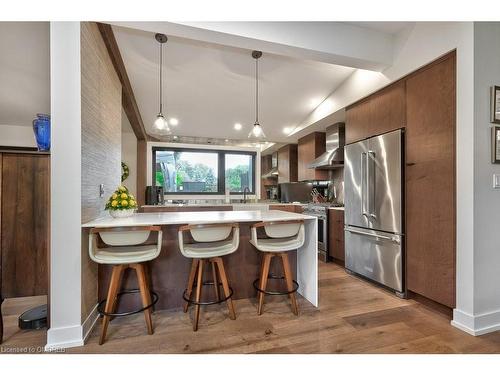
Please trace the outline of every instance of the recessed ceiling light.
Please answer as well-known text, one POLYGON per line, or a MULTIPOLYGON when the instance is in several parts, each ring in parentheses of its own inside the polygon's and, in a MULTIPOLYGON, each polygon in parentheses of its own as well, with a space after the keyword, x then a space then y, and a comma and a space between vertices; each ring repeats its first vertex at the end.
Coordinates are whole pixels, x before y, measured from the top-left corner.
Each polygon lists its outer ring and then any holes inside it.
POLYGON ((178 136, 174 135, 173 138, 175 140, 179 139, 178 138, 178 136))
POLYGON ((236 130, 240 130, 242 129, 242 125, 239 123, 235 123, 234 125, 234 129, 236 130))
POLYGON ((289 134, 293 131, 293 128, 291 127, 287 127, 283 128, 283 133, 288 135, 289 134))
POLYGON ((173 126, 177 126, 179 122, 178 119, 174 118, 170 118, 169 123, 169 124, 173 126))
POLYGON ((225 139, 225 142, 229 142, 229 139, 225 139))

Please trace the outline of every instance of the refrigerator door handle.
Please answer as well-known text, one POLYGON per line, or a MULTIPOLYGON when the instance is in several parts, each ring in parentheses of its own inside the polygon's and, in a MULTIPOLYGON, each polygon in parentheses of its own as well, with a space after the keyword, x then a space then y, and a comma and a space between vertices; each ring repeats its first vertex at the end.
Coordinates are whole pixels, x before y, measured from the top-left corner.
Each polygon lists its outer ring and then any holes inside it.
POLYGON ((375 195, 374 191, 375 187, 375 168, 370 168, 370 164, 375 164, 375 156, 376 156, 374 151, 368 151, 367 156, 366 165, 367 175, 366 179, 367 181, 366 185, 368 190, 366 195, 367 197, 367 206, 368 216, 371 218, 376 219, 377 217, 374 212, 375 204, 375 195))
POLYGON ((367 184, 367 160, 368 156, 366 152, 362 152, 360 160, 361 160, 361 210, 362 216, 368 217, 367 208, 367 200, 366 198, 367 194, 366 190, 367 184))
POLYGON ((348 227, 346 227, 345 230, 352 233, 364 235, 380 239, 388 240, 394 242, 398 244, 401 242, 398 236, 394 236, 378 234, 363 231, 348 227))

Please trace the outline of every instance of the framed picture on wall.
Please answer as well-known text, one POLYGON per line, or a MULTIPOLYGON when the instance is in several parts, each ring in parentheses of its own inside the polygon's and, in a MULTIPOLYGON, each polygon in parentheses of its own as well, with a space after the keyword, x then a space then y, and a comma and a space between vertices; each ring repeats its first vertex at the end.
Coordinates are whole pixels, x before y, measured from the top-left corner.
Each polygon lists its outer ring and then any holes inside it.
POLYGON ((491 89, 490 99, 491 105, 491 122, 494 123, 500 123, 500 86, 492 86, 491 89))
POLYGON ((492 128, 492 163, 500 163, 500 126, 495 126, 493 127, 492 128))

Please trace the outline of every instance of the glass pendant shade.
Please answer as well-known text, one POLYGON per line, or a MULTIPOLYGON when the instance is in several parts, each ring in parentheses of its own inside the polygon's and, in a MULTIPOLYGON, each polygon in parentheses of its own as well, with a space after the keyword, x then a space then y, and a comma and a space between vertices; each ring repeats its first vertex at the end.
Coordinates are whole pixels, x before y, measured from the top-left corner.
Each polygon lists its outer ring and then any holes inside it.
POLYGON ((262 141, 266 139, 266 136, 261 125, 259 123, 255 123, 253 127, 248 136, 248 138, 253 140, 262 141))
POLYGON ((167 135, 171 134, 171 130, 169 126, 167 121, 161 113, 159 114, 158 114, 153 124, 153 130, 158 134, 162 134, 167 135))

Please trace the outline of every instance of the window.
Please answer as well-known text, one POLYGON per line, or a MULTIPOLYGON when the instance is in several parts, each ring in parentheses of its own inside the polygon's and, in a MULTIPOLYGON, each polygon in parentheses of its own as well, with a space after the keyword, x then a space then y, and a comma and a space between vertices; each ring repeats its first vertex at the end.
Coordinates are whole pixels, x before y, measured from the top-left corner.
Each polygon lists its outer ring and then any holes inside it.
POLYGON ((231 193, 242 193, 247 186, 251 193, 254 191, 253 184, 254 169, 253 156, 249 154, 237 153, 225 153, 225 187, 229 189, 231 193))
POLYGON ((193 149, 153 147, 153 181, 156 186, 163 186, 165 194, 224 194, 226 187, 234 194, 242 193, 247 186, 251 194, 255 194, 255 164, 256 152, 251 152, 193 149))

